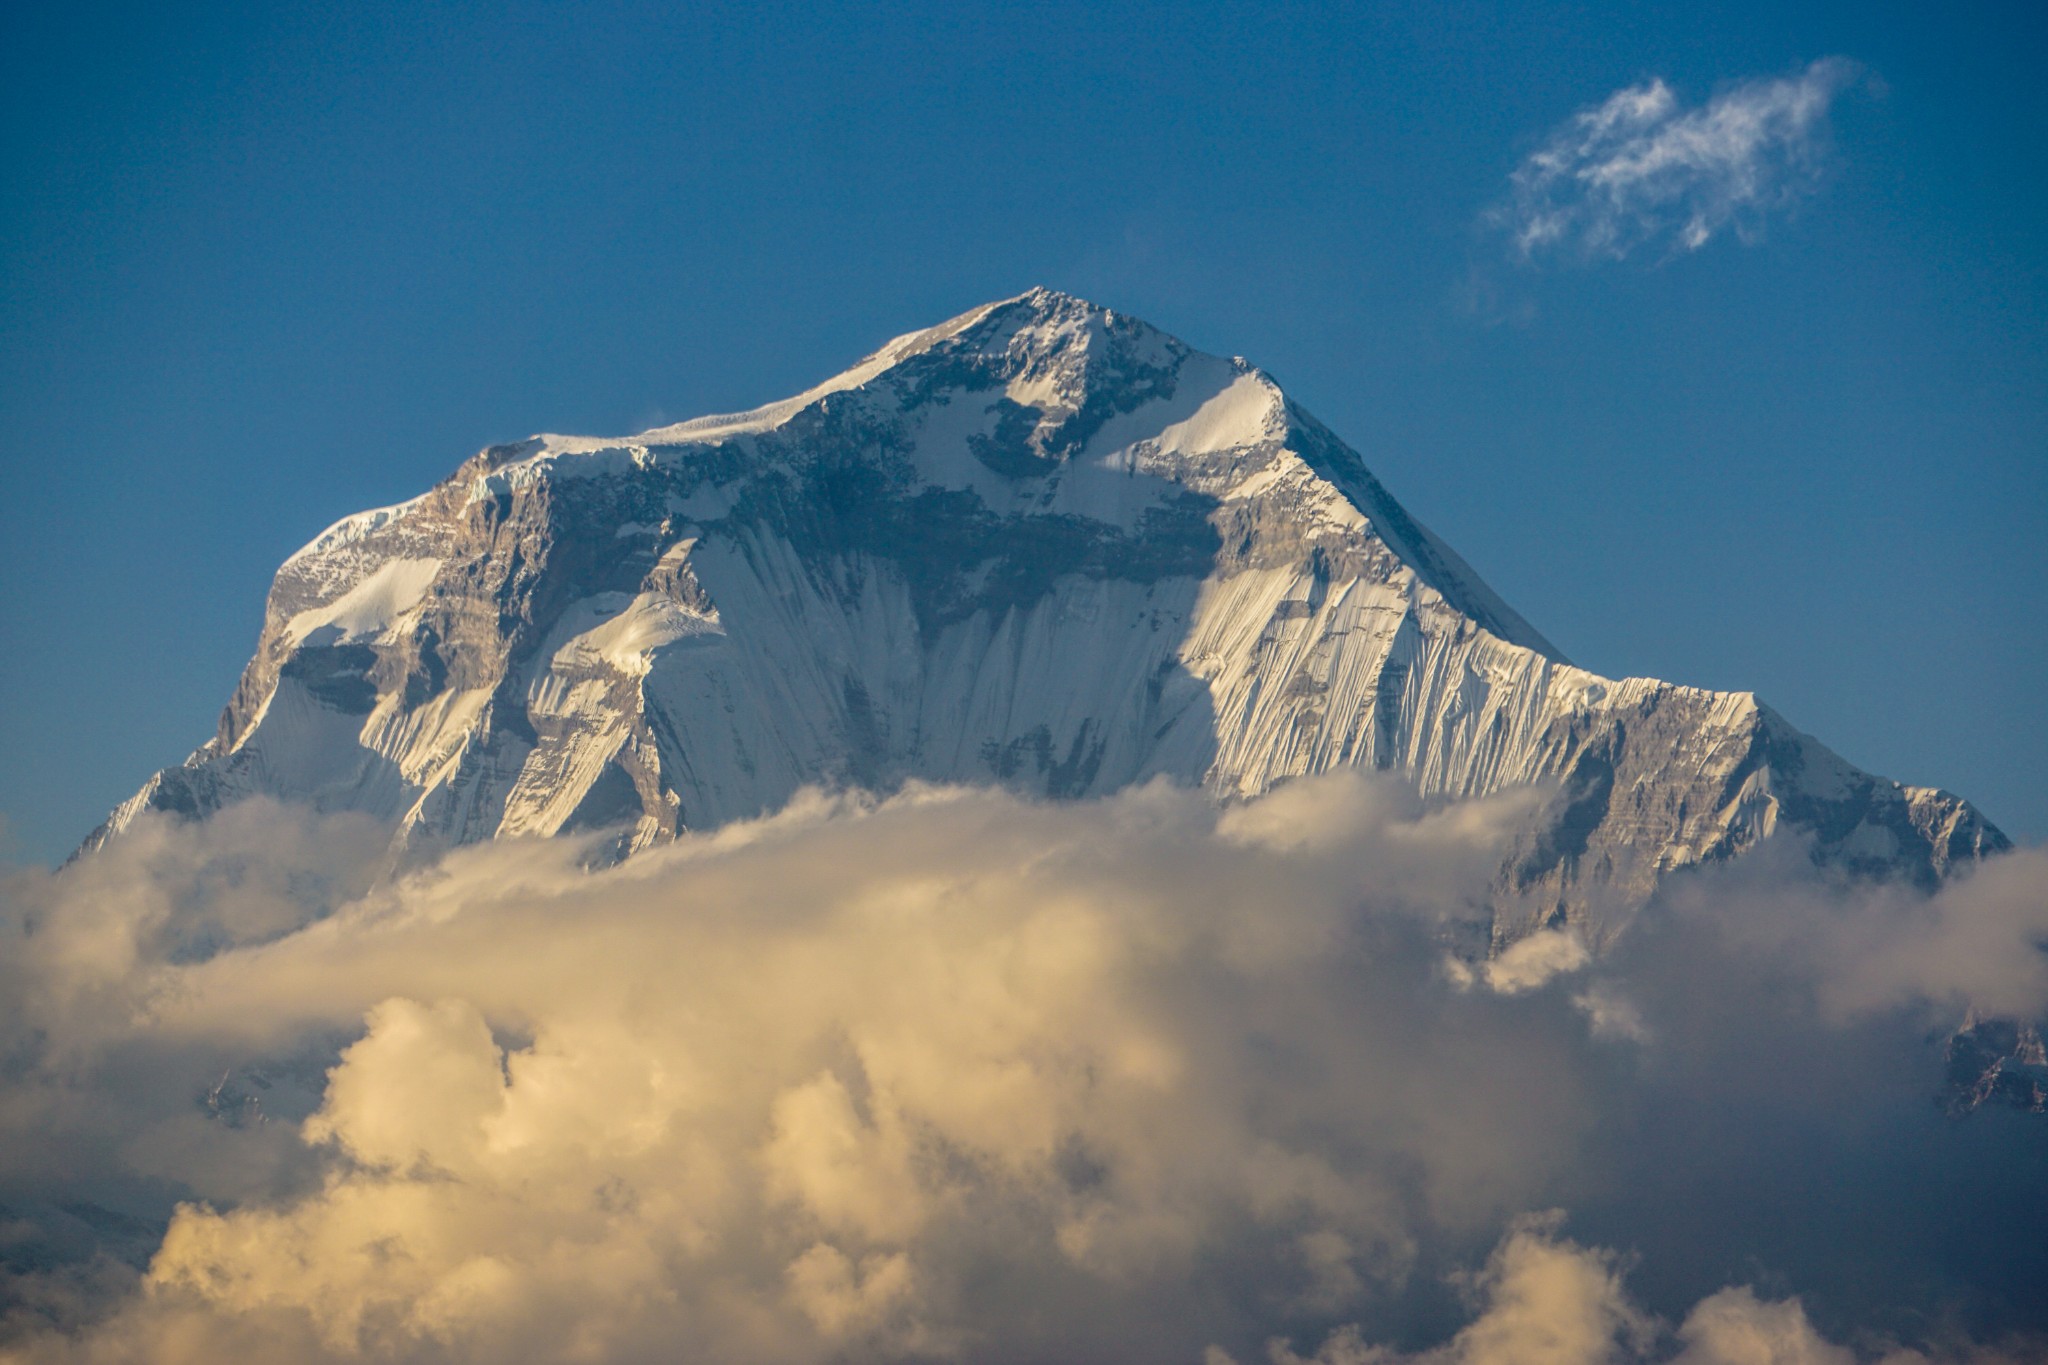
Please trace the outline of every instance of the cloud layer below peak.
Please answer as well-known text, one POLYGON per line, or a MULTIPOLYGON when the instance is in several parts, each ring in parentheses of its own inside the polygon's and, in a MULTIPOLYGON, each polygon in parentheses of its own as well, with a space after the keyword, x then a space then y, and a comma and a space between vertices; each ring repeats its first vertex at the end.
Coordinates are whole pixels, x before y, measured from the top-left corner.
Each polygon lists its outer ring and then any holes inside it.
POLYGON ((193 827, 157 822, 66 873, 19 872, 0 887, 0 1360, 791 1361, 853 1360, 1397 1362, 1844 1361, 1939 1346, 1942 1332, 2040 1331, 2048 1125, 2004 1113, 1954 1123, 1934 1110, 1942 1029, 1978 996, 2023 1013, 2048 1008, 2044 854, 2019 851, 1935 896, 1828 885, 1793 848, 1690 879, 1601 958, 1556 932, 1476 970, 1448 951, 1483 924, 1486 884, 1529 794, 1428 810, 1390 780, 1343 772, 1231 808, 1161 785, 1082 805, 1031 804, 994 791, 917 789, 887 801, 807 795, 782 814, 588 873, 569 841, 468 848, 396 879, 377 867, 377 830, 254 803, 193 827))

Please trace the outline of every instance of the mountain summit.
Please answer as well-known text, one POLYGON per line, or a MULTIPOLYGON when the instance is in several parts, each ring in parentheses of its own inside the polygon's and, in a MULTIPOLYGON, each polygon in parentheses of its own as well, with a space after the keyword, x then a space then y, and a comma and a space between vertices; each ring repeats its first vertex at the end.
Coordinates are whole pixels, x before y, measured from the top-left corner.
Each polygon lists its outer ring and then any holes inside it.
POLYGON ((1054 798, 1097 794, 1161 775, 1233 797, 1345 765, 1398 770, 1432 796, 1467 797, 1540 781, 1557 791, 1502 875, 1505 932, 1562 915, 1600 936, 1667 871, 1740 853, 1781 828, 1806 833, 1822 861, 1926 882, 2006 841, 1962 799, 1864 775, 1748 695, 1597 675, 1575 667, 1390 497, 1355 454, 1252 365, 1202 354, 1138 320, 1040 288, 896 340, 837 377, 786 401, 610 440, 546 435, 482 451, 418 499, 340 520, 278 570, 258 648, 212 739, 121 806, 86 846, 104 842, 149 808, 198 816, 251 793, 376 814, 429 845, 616 828, 621 853, 775 808, 805 783, 999 782, 1054 798))

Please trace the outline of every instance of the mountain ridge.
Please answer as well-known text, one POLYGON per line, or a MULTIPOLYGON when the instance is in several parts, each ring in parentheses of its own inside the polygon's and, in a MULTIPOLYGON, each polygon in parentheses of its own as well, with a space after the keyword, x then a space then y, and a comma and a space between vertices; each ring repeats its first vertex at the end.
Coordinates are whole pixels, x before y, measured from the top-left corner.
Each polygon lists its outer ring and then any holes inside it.
POLYGON ((1576 667, 1380 486, 1361 458, 1249 362, 1206 355, 1134 318, 1039 288, 895 339, 839 375, 788 400, 612 439, 542 435, 481 451, 425 495, 341 519, 280 566, 257 650, 211 741, 151 781, 86 842, 94 848, 148 808, 197 815, 256 792, 380 815, 423 846, 619 827, 619 854, 775 807, 806 782, 888 787, 910 779, 1003 783, 1052 798, 1088 796, 1161 775, 1233 798, 1345 764, 1400 770, 1429 797, 1463 798, 1542 781, 1557 792, 1503 871, 1500 934, 1562 919, 1604 937, 1673 869, 1740 853, 1783 827, 1805 832, 1819 859, 1862 873, 1930 881, 2006 842, 1966 801, 1864 775, 1753 698, 1644 679, 1609 679, 1576 667))

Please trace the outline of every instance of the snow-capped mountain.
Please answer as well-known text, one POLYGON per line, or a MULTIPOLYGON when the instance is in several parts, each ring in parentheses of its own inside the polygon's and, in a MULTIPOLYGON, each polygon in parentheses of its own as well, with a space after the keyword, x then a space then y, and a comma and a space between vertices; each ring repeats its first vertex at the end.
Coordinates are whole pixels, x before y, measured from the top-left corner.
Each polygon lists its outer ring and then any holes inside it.
POLYGON ((278 570, 258 649, 210 742, 119 807, 88 848, 151 808, 199 814, 254 792, 375 814, 430 844, 618 827, 622 852, 774 808, 805 783, 1001 782, 1056 798, 1097 794, 1162 774, 1230 797, 1343 765, 1400 770, 1430 795, 1469 796, 1550 779, 1559 791, 1502 874, 1508 931, 1562 912, 1599 937, 1668 870, 1741 852, 1781 827, 1807 832, 1822 860, 1923 882, 2006 841, 1962 799, 1866 776, 1751 697, 1578 669, 1389 496, 1356 455, 1249 363, 1204 355, 1132 318, 1040 289, 894 341, 843 374, 782 403, 609 440, 547 435, 481 452, 420 498, 342 519, 278 570))

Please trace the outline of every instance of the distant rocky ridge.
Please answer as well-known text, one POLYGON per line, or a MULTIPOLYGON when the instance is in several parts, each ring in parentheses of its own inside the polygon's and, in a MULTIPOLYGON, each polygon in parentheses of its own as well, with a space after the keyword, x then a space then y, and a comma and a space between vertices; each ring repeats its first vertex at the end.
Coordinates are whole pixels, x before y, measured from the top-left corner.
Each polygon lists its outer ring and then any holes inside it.
POLYGON ((1939 1101, 1951 1116, 1961 1116, 1989 1103, 2033 1113, 2048 1112, 2048 1050, 2036 1025, 2003 1018, 1980 1018, 1974 1010, 1945 1044, 1946 1075, 1939 1101))
POLYGON ((1564 921, 1603 941, 1670 871, 1739 854, 1780 829, 1809 836, 1816 858, 1856 873, 1930 883, 2007 841, 1961 798, 1865 775, 1749 696, 1577 669, 1390 497, 1356 455, 1252 365, 1201 354, 1139 321, 1055 292, 1035 290, 895 341, 838 377, 781 404, 608 440, 544 435, 481 452, 420 498, 339 521, 278 570, 258 648, 211 741, 149 783, 86 842, 95 848, 148 809, 198 816, 256 792, 390 819, 414 846, 611 829, 621 854, 775 808, 805 783, 998 782, 1047 798, 1088 797, 1161 775, 1233 798, 1345 765, 1399 771, 1432 797, 1470 797, 1541 781, 1557 793, 1501 872, 1496 939, 1564 921))

